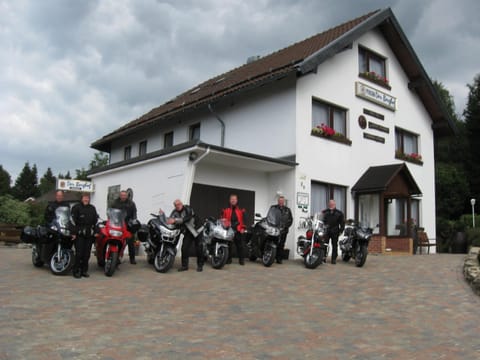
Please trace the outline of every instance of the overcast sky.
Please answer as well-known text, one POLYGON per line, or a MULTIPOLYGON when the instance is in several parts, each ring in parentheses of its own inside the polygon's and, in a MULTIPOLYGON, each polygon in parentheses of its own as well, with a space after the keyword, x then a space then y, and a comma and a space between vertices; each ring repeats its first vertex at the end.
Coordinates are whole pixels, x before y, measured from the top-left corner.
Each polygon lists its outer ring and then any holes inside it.
POLYGON ((93 141, 204 80, 240 65, 251 55, 265 55, 343 22, 377 9, 391 7, 429 75, 443 83, 454 96, 457 112, 462 113, 468 91, 466 86, 480 70, 480 0, 301 0, 178 0, 174 1, 136 0, 0 0, 0 163, 15 179, 26 161, 37 164, 40 177, 50 165, 55 174, 87 166, 94 152, 88 147, 93 141))

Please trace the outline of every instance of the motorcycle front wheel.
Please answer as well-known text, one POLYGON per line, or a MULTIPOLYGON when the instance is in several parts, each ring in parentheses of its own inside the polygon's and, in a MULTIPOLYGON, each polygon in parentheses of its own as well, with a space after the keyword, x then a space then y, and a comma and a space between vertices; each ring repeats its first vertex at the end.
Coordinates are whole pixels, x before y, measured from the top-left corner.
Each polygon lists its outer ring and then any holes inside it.
POLYGON ((74 255, 72 249, 61 249, 60 254, 57 252, 54 253, 50 261, 50 268, 51 272, 55 275, 63 275, 69 272, 73 266, 74 262, 74 255))
POLYGON ((318 267, 322 262, 324 257, 324 250, 322 249, 313 249, 312 254, 308 253, 304 258, 304 263, 306 268, 310 269, 314 269, 318 267))
POLYGON ((156 271, 161 273, 165 273, 168 272, 173 265, 175 258, 175 256, 170 253, 171 252, 165 251, 162 257, 159 250, 156 255, 154 259, 154 266, 156 271))
POLYGON ((110 257, 106 260, 104 268, 104 272, 106 276, 110 277, 113 276, 114 273, 117 267, 118 262, 119 254, 118 252, 111 252, 110 255, 110 257))
POLYGON ((32 264, 36 267, 42 267, 44 264, 45 263, 41 260, 39 250, 36 244, 35 243, 32 247, 32 264))
POLYGON ((277 249, 267 244, 265 247, 262 258, 262 262, 265 267, 269 267, 273 264, 275 260, 276 254, 277 249))
POLYGON ((361 267, 365 264, 368 253, 368 249, 366 245, 361 245, 359 250, 358 250, 356 255, 355 258, 355 264, 357 267, 361 267))
POLYGON ((212 257, 211 261, 212 263, 212 267, 215 269, 221 269, 225 264, 228 258, 229 252, 228 247, 224 247, 222 246, 218 248, 218 250, 217 255, 213 254, 212 257))

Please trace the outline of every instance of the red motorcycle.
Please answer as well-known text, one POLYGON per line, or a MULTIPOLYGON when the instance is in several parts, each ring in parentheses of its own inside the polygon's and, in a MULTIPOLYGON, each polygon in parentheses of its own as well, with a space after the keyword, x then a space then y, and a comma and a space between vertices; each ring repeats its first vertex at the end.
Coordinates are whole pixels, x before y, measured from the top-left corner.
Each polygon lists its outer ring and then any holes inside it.
POLYGON ((99 230, 96 236, 95 253, 98 265, 104 268, 105 275, 111 277, 114 273, 123 256, 124 251, 127 239, 133 237, 133 233, 139 228, 139 224, 138 220, 134 220, 127 226, 125 219, 125 213, 119 209, 109 208, 107 211, 107 221, 99 224, 99 230))

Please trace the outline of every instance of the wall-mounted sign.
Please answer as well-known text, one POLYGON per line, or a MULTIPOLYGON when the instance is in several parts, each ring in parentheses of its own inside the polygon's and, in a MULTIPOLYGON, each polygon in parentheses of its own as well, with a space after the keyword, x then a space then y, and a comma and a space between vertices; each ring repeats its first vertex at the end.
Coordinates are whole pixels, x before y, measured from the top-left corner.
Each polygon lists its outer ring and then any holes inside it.
POLYGON ((367 115, 374 117, 381 120, 385 120, 385 116, 382 114, 376 112, 372 110, 364 108, 363 111, 364 114, 367 115))
POLYGON ((389 128, 369 121, 368 123, 368 127, 372 129, 374 129, 382 132, 389 133, 389 128))
POLYGON ((68 191, 89 192, 93 192, 94 190, 93 183, 89 181, 78 180, 74 179, 58 179, 57 182, 57 189, 60 190, 68 191))
POLYGON ((364 138, 367 139, 381 143, 385 143, 385 139, 386 138, 382 137, 368 133, 364 132, 363 135, 364 138))
POLYGON ((365 129, 367 126, 367 121, 365 117, 366 116, 360 115, 358 119, 358 122, 361 129, 365 129))
POLYGON ((395 112, 397 104, 397 99, 394 97, 367 85, 357 81, 355 84, 355 92, 356 96, 360 97, 366 100, 370 101, 395 112))

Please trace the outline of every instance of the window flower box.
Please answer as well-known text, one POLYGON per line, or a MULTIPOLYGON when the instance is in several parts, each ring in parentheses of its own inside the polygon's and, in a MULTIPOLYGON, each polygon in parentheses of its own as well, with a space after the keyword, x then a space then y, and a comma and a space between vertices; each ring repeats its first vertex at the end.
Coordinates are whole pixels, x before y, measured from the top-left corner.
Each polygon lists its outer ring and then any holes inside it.
POLYGON ((366 71, 364 72, 359 73, 359 77, 363 78, 387 89, 391 91, 391 86, 389 85, 389 81, 387 78, 380 75, 375 72, 371 71, 371 72, 366 71))
POLYGON ((330 140, 348 145, 352 145, 352 141, 346 137, 346 136, 341 133, 335 131, 334 129, 323 124, 322 124, 315 127, 311 129, 311 135, 323 138, 330 140))
POLYGON ((395 156, 398 160, 399 159, 413 163, 420 165, 423 165, 422 157, 420 154, 416 153, 406 154, 401 151, 397 150, 395 154, 395 156))

